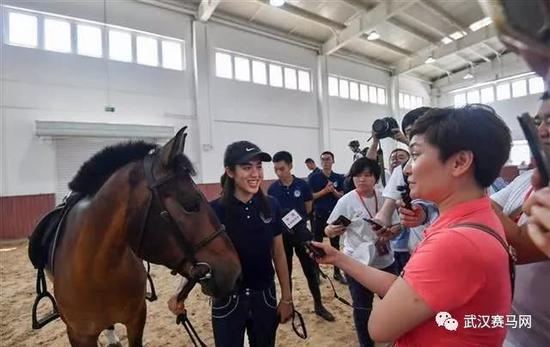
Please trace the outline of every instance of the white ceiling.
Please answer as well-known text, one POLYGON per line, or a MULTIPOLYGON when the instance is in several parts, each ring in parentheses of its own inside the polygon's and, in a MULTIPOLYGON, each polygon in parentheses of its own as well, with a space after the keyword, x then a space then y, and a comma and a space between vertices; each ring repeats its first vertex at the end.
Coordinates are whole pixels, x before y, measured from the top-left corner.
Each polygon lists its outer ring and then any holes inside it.
POLYGON ((476 0, 453 1, 445 0, 402 0, 398 1, 356 0, 331 0, 327 1, 305 0, 289 0, 281 7, 269 6, 269 0, 163 0, 163 2, 172 2, 198 13, 200 6, 214 8, 213 15, 233 20, 243 25, 248 25, 265 29, 285 37, 310 42, 318 46, 321 52, 328 52, 327 48, 334 48, 328 42, 332 38, 334 42, 344 42, 332 50, 341 54, 350 54, 395 70, 397 74, 404 73, 428 80, 436 80, 458 71, 470 68, 482 62, 495 59, 505 52, 505 47, 499 42, 492 24, 475 32, 468 29, 469 25, 485 17, 476 0), (468 33, 464 37, 446 45, 442 43, 441 39, 457 31, 468 33), (373 30, 380 34, 380 39, 368 42, 365 37, 373 30), (430 55, 437 60, 431 64, 423 63, 430 55), (347 39, 346 33, 353 33, 352 39, 347 39), (403 6, 399 11, 395 7, 403 6))

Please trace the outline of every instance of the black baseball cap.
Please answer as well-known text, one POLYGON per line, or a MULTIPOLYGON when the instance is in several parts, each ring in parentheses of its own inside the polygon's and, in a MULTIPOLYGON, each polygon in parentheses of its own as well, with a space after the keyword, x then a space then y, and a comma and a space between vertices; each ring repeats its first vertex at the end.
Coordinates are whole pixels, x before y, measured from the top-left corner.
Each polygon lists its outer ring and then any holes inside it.
POLYGON ((262 151, 259 147, 252 143, 248 141, 240 141, 229 144, 226 150, 224 156, 224 166, 229 166, 239 164, 245 164, 249 163, 252 159, 257 158, 261 161, 265 162, 269 162, 272 160, 271 156, 267 153, 262 151))
POLYGON ((353 140, 349 142, 348 146, 351 147, 359 147, 360 145, 359 141, 357 140, 353 140))

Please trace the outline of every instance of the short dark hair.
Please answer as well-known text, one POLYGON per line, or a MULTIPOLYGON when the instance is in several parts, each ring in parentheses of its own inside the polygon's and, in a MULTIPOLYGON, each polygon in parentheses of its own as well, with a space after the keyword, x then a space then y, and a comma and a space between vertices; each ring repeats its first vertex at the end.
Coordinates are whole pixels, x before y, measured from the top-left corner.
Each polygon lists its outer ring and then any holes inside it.
POLYGON ((349 171, 348 176, 353 177, 357 176, 363 172, 368 169, 375 177, 376 181, 380 178, 381 172, 381 168, 377 161, 364 157, 356 160, 352 165, 349 171))
POLYGON ((502 167, 508 159, 511 146, 511 137, 510 130, 502 119, 498 116, 493 108, 480 104, 473 104, 458 108, 433 108, 414 123, 410 136, 423 135, 428 143, 439 149, 439 158, 443 163, 454 154, 460 151, 472 151, 474 158, 474 176, 477 183, 484 188, 490 186, 498 176, 502 167))
POLYGON ((550 92, 548 91, 546 91, 541 95, 540 100, 544 101, 546 100, 550 100, 550 92))
POLYGON ((288 164, 292 164, 293 159, 291 154, 289 152, 285 151, 279 151, 273 155, 272 163, 283 161, 288 164))
POLYGON ((314 160, 311 158, 307 158, 305 161, 305 163, 314 163, 315 164, 314 160))
POLYGON ((331 155, 333 161, 334 159, 334 154, 330 151, 325 151, 321 153, 320 157, 321 157, 326 154, 331 155))
POLYGON ((405 114, 403 118, 401 126, 402 128, 403 133, 405 133, 405 129, 415 123, 415 121, 432 108, 428 107, 423 106, 425 107, 420 107, 412 110, 405 114))

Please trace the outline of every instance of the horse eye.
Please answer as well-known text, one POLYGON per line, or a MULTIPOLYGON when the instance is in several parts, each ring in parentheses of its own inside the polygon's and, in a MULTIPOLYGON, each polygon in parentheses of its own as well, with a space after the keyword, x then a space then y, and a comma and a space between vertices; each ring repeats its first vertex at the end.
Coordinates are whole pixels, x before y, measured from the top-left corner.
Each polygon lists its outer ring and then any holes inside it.
POLYGON ((199 212, 200 208, 200 204, 198 200, 196 199, 192 199, 194 200, 189 200, 182 203, 182 206, 185 211, 189 213, 194 213, 199 212))

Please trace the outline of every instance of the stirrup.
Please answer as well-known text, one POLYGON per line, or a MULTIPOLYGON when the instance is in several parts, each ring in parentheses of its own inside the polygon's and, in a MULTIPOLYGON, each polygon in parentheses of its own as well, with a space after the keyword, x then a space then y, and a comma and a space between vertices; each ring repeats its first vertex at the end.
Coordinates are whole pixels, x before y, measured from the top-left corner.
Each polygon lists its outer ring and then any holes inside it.
POLYGON ((38 269, 36 287, 37 296, 35 299, 32 309, 32 329, 40 329, 52 321, 58 319, 59 315, 54 297, 47 291, 46 281, 44 271, 42 268, 38 269), (37 309, 40 301, 45 298, 51 302, 53 310, 41 319, 38 319, 37 314, 37 309))
POLYGON ((158 300, 156 299, 158 299, 152 278, 150 274, 150 264, 151 263, 147 262, 147 281, 151 290, 150 292, 146 292, 145 299, 151 302, 158 300))

